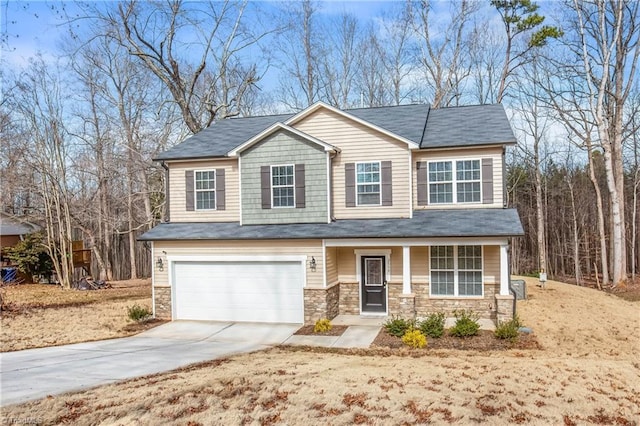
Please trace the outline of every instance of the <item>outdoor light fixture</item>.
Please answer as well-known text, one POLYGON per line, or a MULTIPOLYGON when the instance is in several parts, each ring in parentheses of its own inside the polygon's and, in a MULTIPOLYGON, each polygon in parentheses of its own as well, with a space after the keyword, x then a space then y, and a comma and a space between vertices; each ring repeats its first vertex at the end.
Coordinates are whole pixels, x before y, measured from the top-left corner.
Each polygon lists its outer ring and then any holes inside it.
POLYGON ((163 261, 161 257, 158 257, 156 262, 156 266, 159 271, 163 271, 164 267, 163 266, 163 261))
POLYGON ((312 255, 312 258, 310 262, 310 268, 313 273, 314 271, 315 273, 317 264, 315 259, 312 255))

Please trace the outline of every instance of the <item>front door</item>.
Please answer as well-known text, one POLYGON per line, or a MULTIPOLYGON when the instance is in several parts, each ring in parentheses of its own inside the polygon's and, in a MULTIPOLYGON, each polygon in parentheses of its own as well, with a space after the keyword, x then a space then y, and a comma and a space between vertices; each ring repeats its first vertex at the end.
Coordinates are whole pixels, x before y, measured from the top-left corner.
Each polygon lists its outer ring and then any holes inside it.
POLYGON ((361 280, 361 291, 362 313, 386 313, 386 303, 385 256, 364 256, 360 258, 362 263, 361 268, 362 273, 361 280))

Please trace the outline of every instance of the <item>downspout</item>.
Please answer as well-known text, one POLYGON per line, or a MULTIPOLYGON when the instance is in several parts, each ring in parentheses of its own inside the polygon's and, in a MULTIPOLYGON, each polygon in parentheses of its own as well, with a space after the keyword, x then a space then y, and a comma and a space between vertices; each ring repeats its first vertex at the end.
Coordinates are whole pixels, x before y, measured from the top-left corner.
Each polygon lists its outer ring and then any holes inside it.
POLYGON ((163 222, 170 222, 170 203, 169 180, 169 169, 165 162, 161 160, 160 164, 164 168, 165 172, 165 212, 163 222))
POLYGON ((516 308, 517 294, 511 284, 511 261, 510 250, 511 242, 509 242, 508 251, 509 262, 508 263, 508 277, 509 281, 508 285, 509 291, 514 296, 513 301, 513 311, 512 318, 513 320, 516 316, 516 308))
POLYGON ((503 196, 503 207, 505 208, 509 207, 507 205, 508 196, 507 191, 507 184, 506 179, 507 181, 506 166, 506 146, 503 146, 502 155, 502 174, 503 196))

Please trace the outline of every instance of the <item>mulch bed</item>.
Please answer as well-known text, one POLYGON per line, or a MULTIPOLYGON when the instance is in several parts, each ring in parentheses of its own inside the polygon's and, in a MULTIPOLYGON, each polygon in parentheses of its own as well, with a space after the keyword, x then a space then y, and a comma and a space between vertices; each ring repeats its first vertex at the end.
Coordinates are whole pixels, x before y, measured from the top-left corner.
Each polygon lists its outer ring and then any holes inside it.
POLYGON ((331 330, 324 332, 320 332, 318 333, 314 332, 314 325, 305 325, 296 331, 293 335, 306 335, 329 336, 341 336, 348 327, 344 325, 333 325, 331 330))
MULTIPOLYGON (((486 351, 516 349, 543 349, 533 334, 520 333, 519 337, 515 341, 496 339, 492 331, 484 330, 480 330, 478 335, 465 338, 451 336, 446 333, 441 338, 433 338, 427 337, 427 347, 424 349, 450 349, 463 350, 486 351)), ((395 349, 406 347, 400 338, 389 334, 383 327, 372 343, 372 347, 383 347, 395 349)))

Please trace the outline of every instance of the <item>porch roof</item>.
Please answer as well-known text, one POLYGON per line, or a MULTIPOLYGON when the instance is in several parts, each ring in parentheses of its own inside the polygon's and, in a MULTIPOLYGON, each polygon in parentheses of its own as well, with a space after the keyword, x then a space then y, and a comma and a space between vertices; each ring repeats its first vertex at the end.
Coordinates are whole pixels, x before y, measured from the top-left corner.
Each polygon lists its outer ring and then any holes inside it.
POLYGON ((162 223, 142 235, 138 240, 147 241, 184 240, 240 240, 263 239, 341 239, 372 238, 432 238, 455 237, 505 237, 520 236, 524 234, 518 214, 515 209, 490 209, 425 210, 415 211, 412 219, 363 219, 341 220, 329 223, 254 225, 241 225, 237 222, 226 222, 222 223, 210 222, 203 223, 183 222, 162 223))

